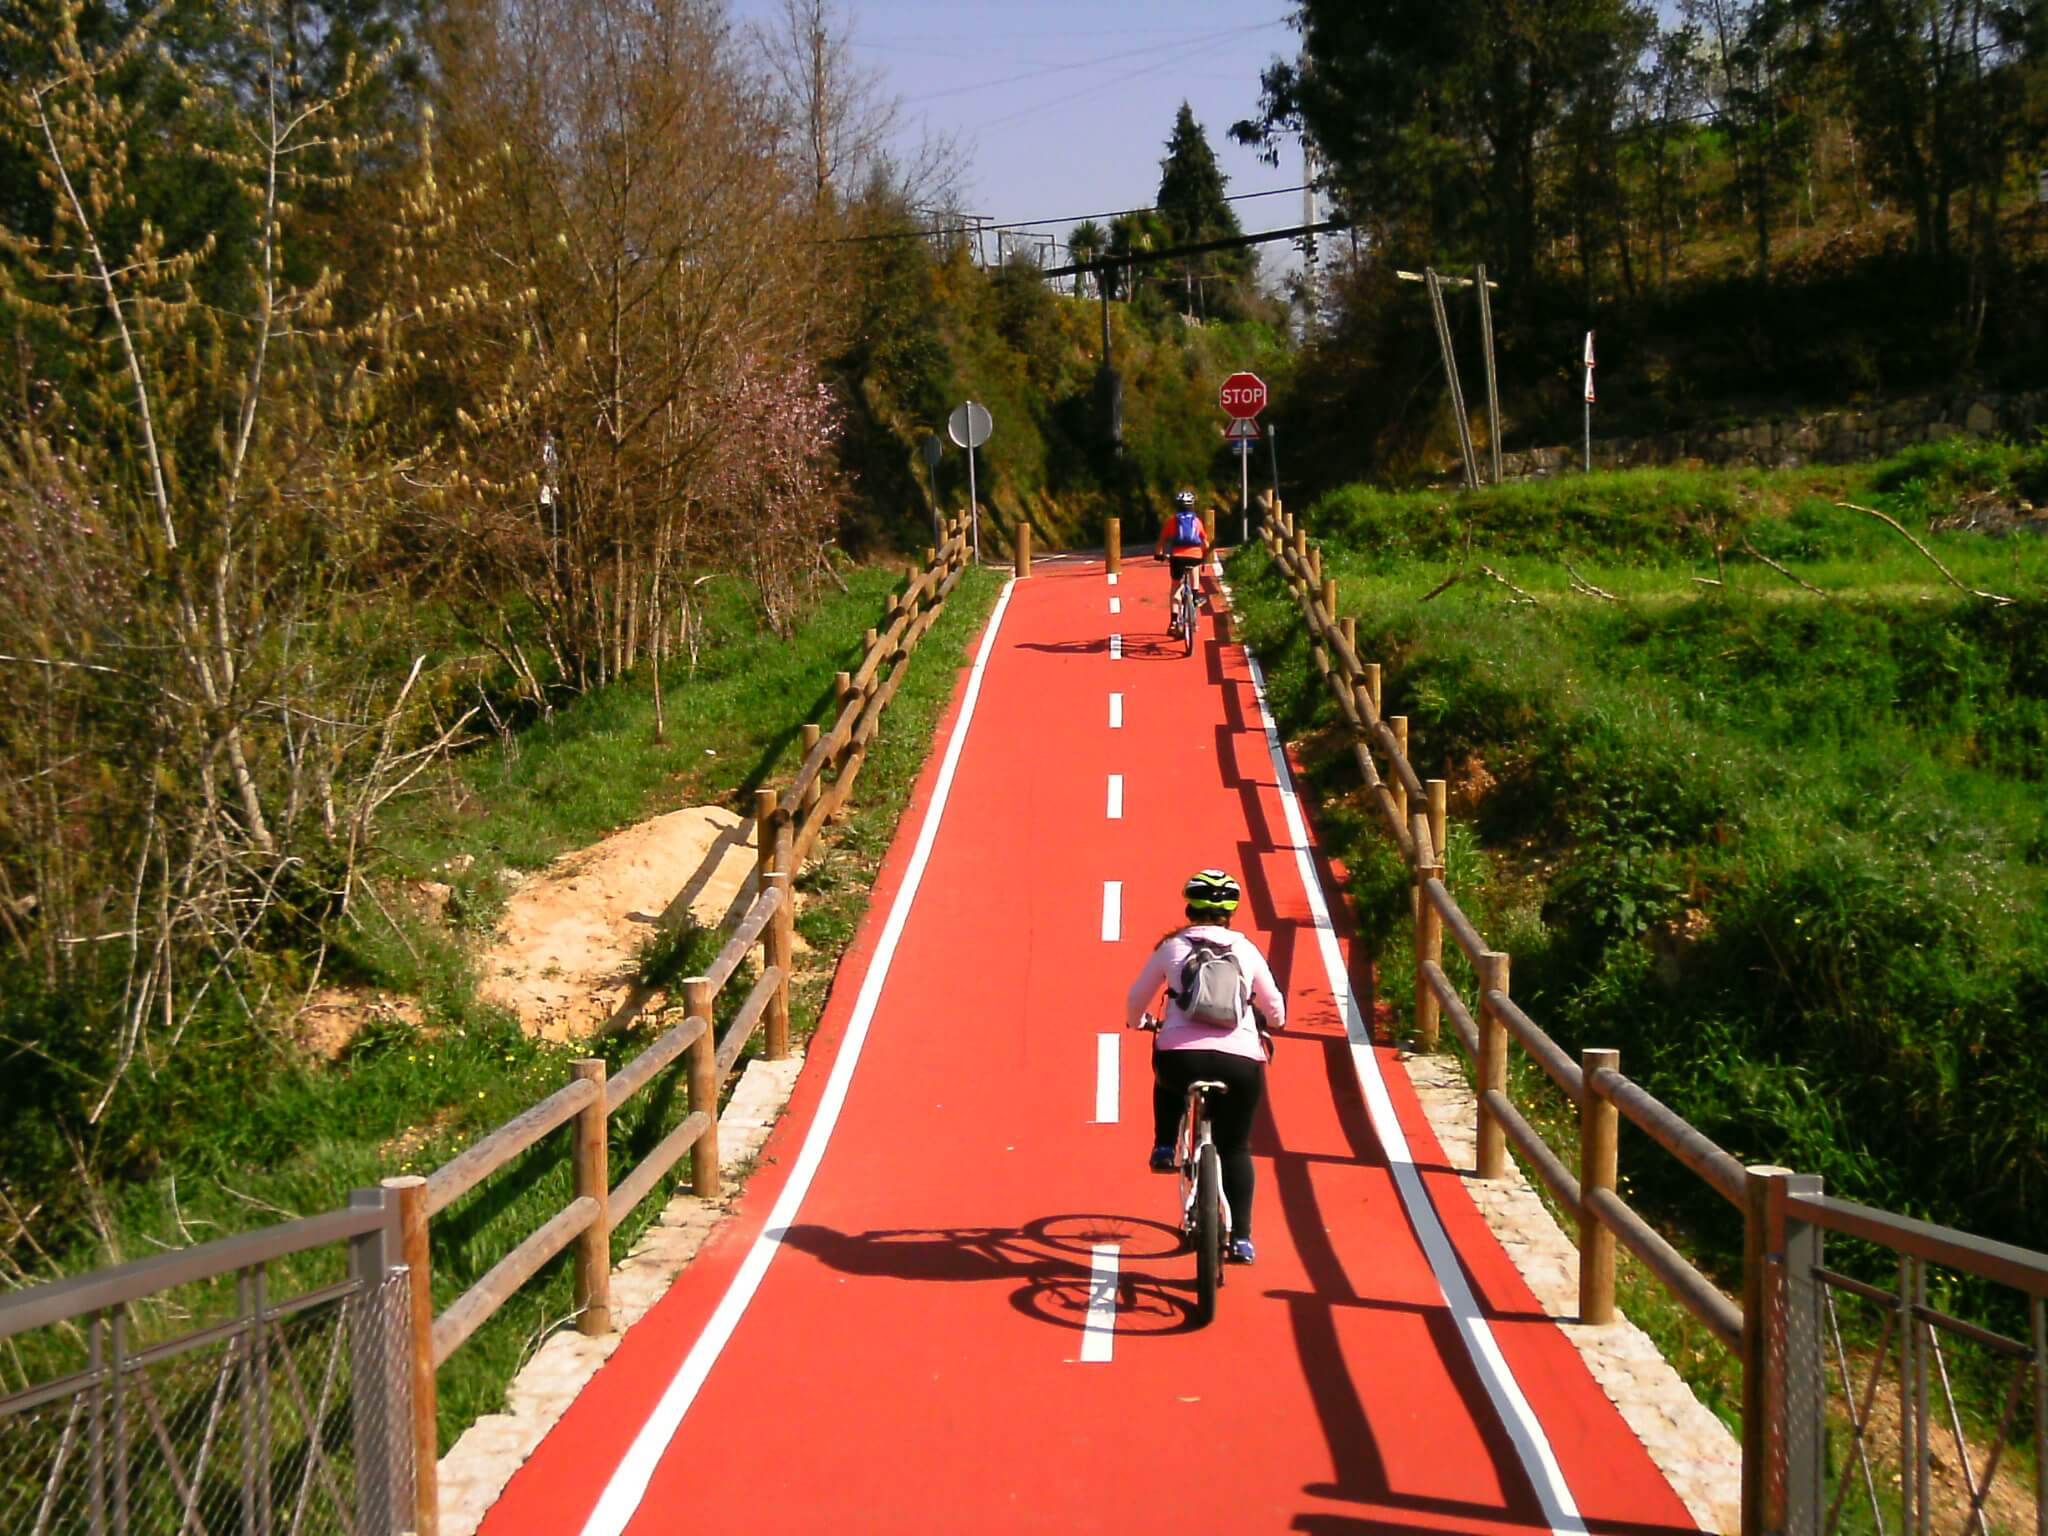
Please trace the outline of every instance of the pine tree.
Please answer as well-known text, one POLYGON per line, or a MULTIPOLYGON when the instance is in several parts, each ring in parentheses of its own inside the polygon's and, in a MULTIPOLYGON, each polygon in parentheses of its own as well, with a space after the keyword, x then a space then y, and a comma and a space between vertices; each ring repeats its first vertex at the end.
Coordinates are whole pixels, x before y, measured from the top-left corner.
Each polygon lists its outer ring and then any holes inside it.
MULTIPOLYGON (((1181 103, 1161 167, 1162 174, 1156 201, 1158 211, 1173 245, 1186 245, 1240 236, 1241 228, 1225 193, 1226 182, 1206 135, 1186 102, 1181 103)), ((1183 310, 1213 312, 1219 302, 1226 311, 1234 310, 1253 274, 1253 258, 1247 249, 1207 253, 1170 266, 1166 274, 1168 291, 1176 295, 1183 310)))

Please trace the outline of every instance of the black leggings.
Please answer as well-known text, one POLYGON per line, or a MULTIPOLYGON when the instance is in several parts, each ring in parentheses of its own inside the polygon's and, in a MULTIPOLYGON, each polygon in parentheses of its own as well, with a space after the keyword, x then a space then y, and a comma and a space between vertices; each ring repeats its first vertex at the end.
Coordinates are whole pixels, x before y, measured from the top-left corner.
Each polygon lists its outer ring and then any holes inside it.
POLYGON ((1224 1192, 1232 1214, 1232 1238, 1250 1238, 1254 1169, 1249 1145, 1253 1121, 1264 1091, 1265 1063, 1243 1056, 1211 1050, 1153 1051, 1155 1145, 1173 1146, 1184 1110, 1188 1085, 1197 1080, 1220 1081, 1228 1092, 1208 1097, 1214 1141, 1220 1155, 1224 1192))

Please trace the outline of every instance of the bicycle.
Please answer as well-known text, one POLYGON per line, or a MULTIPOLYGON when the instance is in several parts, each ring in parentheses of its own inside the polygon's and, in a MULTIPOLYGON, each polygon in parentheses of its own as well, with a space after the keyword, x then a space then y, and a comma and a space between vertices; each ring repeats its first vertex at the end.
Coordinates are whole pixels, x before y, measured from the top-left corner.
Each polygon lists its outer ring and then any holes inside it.
MULTIPOLYGON (((1214 1145, 1208 1095, 1228 1092, 1227 1084, 1212 1079, 1191 1082, 1175 1143, 1182 1247, 1196 1254, 1197 1291, 1193 1319, 1196 1326, 1205 1326, 1214 1318, 1217 1292, 1222 1285, 1231 1217, 1222 1186, 1220 1155, 1214 1145)), ((1161 1022, 1148 1013, 1142 1019, 1139 1028, 1156 1032, 1161 1022)))
POLYGON ((1195 567, 1190 566, 1182 575, 1170 602, 1169 634, 1183 639, 1184 654, 1193 654, 1196 643, 1199 598, 1195 580, 1195 567))

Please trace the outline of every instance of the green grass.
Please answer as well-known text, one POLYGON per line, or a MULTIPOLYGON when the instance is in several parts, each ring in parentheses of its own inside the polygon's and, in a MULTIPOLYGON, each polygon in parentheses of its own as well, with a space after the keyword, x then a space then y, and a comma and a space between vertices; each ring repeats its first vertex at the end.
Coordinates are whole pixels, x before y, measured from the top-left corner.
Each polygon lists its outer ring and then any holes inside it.
MULTIPOLYGON (((338 939, 326 973, 418 999, 421 1023, 392 1020, 369 1029, 330 1067, 302 1059, 264 1022, 206 1043, 236 1067, 207 1094, 202 1065, 155 1177, 110 1189, 75 1226, 40 1225, 44 1248, 21 1261, 33 1273, 76 1270, 337 1207, 351 1190, 400 1172, 426 1172, 568 1080, 568 1060, 592 1051, 528 1040, 505 1014, 477 1002, 464 942, 486 933, 502 901, 502 871, 533 867, 649 814, 707 801, 742 806, 755 786, 787 782, 797 765, 799 726, 830 711, 833 673, 851 666, 901 576, 858 568, 790 640, 756 632, 741 592, 725 593, 695 677, 679 669, 668 678, 669 745, 654 744, 651 691, 643 674, 581 700, 507 742, 478 749, 390 820, 376 866, 385 908, 368 907, 338 939), (404 881, 429 874, 455 885, 448 927, 421 921, 391 894, 404 881)), ((810 897, 801 925, 815 952, 793 991, 793 1020, 800 1037, 816 1026, 838 952, 853 932, 973 635, 991 608, 1000 578, 970 570, 919 647, 870 753, 844 824, 828 836, 801 880, 810 897)), ((545 1139, 434 1220, 435 1307, 442 1309, 571 1197, 565 1130, 545 1139)), ((439 1375, 443 1448, 476 1416, 496 1409, 521 1362, 572 1310, 566 1255, 544 1270, 453 1356, 439 1375)), ((610 1157, 615 1182, 687 1112, 681 1073, 669 1072, 612 1119, 610 1157)), ((340 1257, 331 1250, 272 1270, 273 1295, 334 1277, 340 1257)), ((215 1314, 229 1298, 218 1289, 183 1293, 151 1314, 154 1326, 215 1314)), ((690 928, 646 959, 671 967, 701 963, 717 937, 690 928)), ((627 1253, 677 1181, 674 1174, 613 1232, 614 1259, 627 1253)), ((616 1068, 644 1047, 667 1022, 656 1018, 596 1049, 616 1068)), ((721 993, 721 1012, 737 1008, 751 979, 743 973, 721 993)), ((57 1339, 41 1361, 16 1356, 15 1371, 39 1371, 68 1347, 57 1339)))
MULTIPOLYGON (((2048 793, 2048 539, 1923 530, 1968 498, 2038 495, 2043 452, 1956 443, 1867 469, 1756 474, 1644 471, 1508 487, 1458 499, 1345 488, 1306 515, 1364 655, 1387 665, 1387 713, 1408 715, 1417 770, 1452 785, 1449 883, 1494 946, 1512 952, 1515 995, 1567 1049, 1618 1047, 1624 1069, 1742 1160, 1779 1162, 1824 1175, 1831 1192, 2039 1248, 2048 1237, 2048 793), (2018 598, 2003 607, 1958 592, 1895 532, 1836 500, 1889 510, 1968 585, 2018 598), (1741 551, 1744 539, 1830 595, 1816 596, 1741 551), (1566 563, 1617 602, 1574 593, 1566 563), (1538 600, 1523 604, 1484 565, 1538 600)), ((1412 959, 1404 872, 1363 802, 1293 606, 1261 550, 1241 554, 1232 578, 1285 731, 1300 743, 1333 852, 1346 861, 1398 1030, 1407 1027, 1412 959)), ((1687 1251, 1731 1284, 1741 1236, 1734 1213, 1646 1139, 1629 1134, 1621 1151, 1632 1194, 1687 1251)), ((1733 1375, 1652 1284, 1626 1299, 1723 1414, 1735 1407, 1733 1375)), ((1569 1148, 1569 1108, 1527 1067, 1515 1092, 1569 1148)))

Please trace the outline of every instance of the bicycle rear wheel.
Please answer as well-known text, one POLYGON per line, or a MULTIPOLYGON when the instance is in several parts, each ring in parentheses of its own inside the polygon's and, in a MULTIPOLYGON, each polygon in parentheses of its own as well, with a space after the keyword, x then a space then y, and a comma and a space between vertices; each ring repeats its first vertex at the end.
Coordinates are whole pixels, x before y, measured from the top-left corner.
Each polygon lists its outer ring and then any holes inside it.
POLYGON ((1197 1291, 1195 1318, 1197 1325, 1206 1325, 1213 1319, 1217 1292, 1222 1276, 1224 1234, 1222 1228, 1220 1158, 1213 1144, 1204 1144, 1199 1148, 1196 1178, 1196 1214, 1194 1240, 1197 1258, 1197 1291))
POLYGON ((1197 607, 1191 582, 1183 584, 1180 595, 1181 627, 1185 654, 1193 654, 1196 642, 1197 607))

